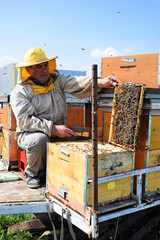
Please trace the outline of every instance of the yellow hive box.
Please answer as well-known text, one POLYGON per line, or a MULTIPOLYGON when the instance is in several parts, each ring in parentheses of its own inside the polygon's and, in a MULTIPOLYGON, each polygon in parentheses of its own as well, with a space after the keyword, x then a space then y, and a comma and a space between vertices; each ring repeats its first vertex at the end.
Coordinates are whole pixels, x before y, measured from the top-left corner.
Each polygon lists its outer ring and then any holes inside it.
MULTIPOLYGON (((148 193, 158 191, 160 192, 160 171, 156 171, 156 172, 147 173, 146 176, 145 187, 145 191, 148 193)), ((147 153, 147 159, 148 159, 147 163, 148 167, 154 167, 160 165, 160 149, 155 150, 149 151, 147 153)))
MULTIPOLYGON (((57 198, 64 203, 69 205, 73 207, 82 212, 84 212, 85 206, 91 206, 92 202, 92 187, 88 181, 92 179, 92 145, 91 141, 73 141, 75 142, 70 142, 48 143, 48 160, 47 169, 48 167, 47 188, 48 192, 53 196, 57 198)), ((107 143, 98 143, 98 178, 120 173, 130 171, 134 169, 134 152, 129 150, 124 149, 107 143)), ((105 182, 98 184, 98 203, 111 202, 117 200, 117 199, 128 198, 132 192, 132 180, 131 176, 126 178, 113 181, 109 182, 105 182)))

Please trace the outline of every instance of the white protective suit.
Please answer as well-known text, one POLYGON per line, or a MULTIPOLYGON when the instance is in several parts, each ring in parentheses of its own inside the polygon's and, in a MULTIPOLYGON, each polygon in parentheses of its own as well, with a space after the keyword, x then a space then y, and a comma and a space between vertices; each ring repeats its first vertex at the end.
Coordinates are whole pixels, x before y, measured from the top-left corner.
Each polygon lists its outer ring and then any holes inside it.
POLYGON ((54 84, 55 88, 51 90, 44 94, 34 95, 31 85, 29 84, 31 80, 29 79, 22 83, 17 84, 13 90, 11 94, 10 103, 16 118, 17 124, 16 134, 15 137, 18 141, 18 145, 26 151, 27 157, 27 163, 26 174, 33 176, 37 176, 38 172, 44 169, 45 162, 46 158, 46 142, 50 141, 49 138, 51 136, 51 132, 53 124, 58 125, 66 125, 67 115, 67 109, 65 93, 69 93, 79 98, 85 98, 91 96, 91 84, 92 80, 91 77, 75 77, 68 75, 56 73, 53 77, 54 84), (41 142, 40 139, 44 139, 41 142))

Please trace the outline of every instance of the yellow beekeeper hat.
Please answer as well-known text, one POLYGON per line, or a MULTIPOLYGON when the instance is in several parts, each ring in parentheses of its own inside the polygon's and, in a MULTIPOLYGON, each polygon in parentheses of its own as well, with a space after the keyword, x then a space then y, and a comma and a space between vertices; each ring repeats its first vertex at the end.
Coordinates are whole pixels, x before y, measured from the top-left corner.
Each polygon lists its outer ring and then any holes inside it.
POLYGON ((44 51, 39 48, 30 48, 25 54, 24 58, 24 62, 17 64, 16 66, 18 70, 18 82, 22 82, 26 81, 29 76, 30 76, 28 72, 26 71, 25 67, 27 67, 31 66, 45 62, 48 62, 49 64, 49 71, 52 75, 53 74, 56 72, 56 57, 49 57, 48 59, 44 51))

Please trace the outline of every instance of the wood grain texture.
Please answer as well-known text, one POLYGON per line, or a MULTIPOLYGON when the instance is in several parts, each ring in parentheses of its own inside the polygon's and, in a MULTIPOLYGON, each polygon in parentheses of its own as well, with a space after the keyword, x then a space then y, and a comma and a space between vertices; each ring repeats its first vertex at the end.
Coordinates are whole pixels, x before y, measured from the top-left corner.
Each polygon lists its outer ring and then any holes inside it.
POLYGON ((12 131, 16 130, 16 120, 13 112, 9 106, 10 105, 3 105, 3 109, 0 109, 0 124, 4 125, 3 126, 3 129, 10 130, 14 130, 12 131))
MULTIPOLYGON (((48 181, 47 179, 48 188, 51 189, 51 194, 57 196, 57 192, 55 195, 55 190, 52 189, 60 190, 61 187, 65 188, 68 192, 66 195, 65 200, 69 201, 68 203, 75 205, 71 207, 80 206, 81 204, 81 208, 87 204, 91 204, 91 186, 88 185, 87 180, 92 179, 92 145, 91 141, 75 141, 73 142, 69 142, 49 143, 48 148, 48 181)), ((98 178, 102 177, 120 173, 132 170, 134 161, 133 156, 133 152, 105 143, 98 143, 98 178)), ((131 192, 131 178, 127 178, 127 180, 117 180, 113 183, 99 184, 99 202, 116 200, 118 198, 129 196, 131 192)), ((58 197, 62 200, 60 196, 58 197)))
MULTIPOLYGON (((131 193, 131 179, 130 177, 128 178, 121 179, 114 181, 110 182, 102 183, 98 185, 98 203, 107 202, 107 201, 109 202, 117 199, 121 199, 121 198, 129 196, 131 193)), ((91 205, 92 201, 92 189, 90 185, 89 188, 89 195, 88 204, 91 205)))
POLYGON ((146 176, 146 191, 147 193, 154 192, 158 190, 160 190, 160 171, 158 171, 156 172, 147 173, 146 176))
POLYGON ((160 116, 152 116, 151 119, 151 123, 150 138, 150 144, 149 149, 151 150, 156 149, 160 149, 160 116))
POLYGON ((8 160, 8 164, 11 161, 18 161, 18 157, 17 142, 14 138, 15 135, 15 131, 12 131, 3 129, 2 136, 2 157, 7 160, 8 160))
POLYGON ((142 55, 135 55, 116 57, 110 57, 102 58, 102 78, 106 77, 113 74, 114 75, 121 80, 122 83, 129 82, 139 83, 143 83, 146 84, 146 87, 153 88, 159 88, 158 83, 158 72, 159 58, 159 54, 146 54, 142 55), (134 58, 136 62, 125 62, 121 60, 124 58, 134 58))

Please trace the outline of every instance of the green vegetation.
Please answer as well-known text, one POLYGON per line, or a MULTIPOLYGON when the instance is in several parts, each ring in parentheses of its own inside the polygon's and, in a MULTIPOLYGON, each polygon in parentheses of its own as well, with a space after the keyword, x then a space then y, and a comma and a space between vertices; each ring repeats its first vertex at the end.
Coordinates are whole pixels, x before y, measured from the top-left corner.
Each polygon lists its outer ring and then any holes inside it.
POLYGON ((16 215, 0 215, 0 240, 34 240, 38 239, 38 236, 36 236, 28 231, 21 231, 15 234, 10 233, 12 232, 7 233, 7 229, 8 227, 17 223, 18 223, 30 220, 32 219, 32 215, 30 214, 18 214, 16 215))

